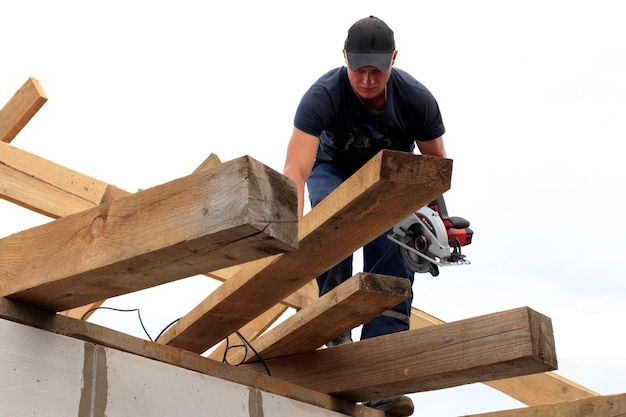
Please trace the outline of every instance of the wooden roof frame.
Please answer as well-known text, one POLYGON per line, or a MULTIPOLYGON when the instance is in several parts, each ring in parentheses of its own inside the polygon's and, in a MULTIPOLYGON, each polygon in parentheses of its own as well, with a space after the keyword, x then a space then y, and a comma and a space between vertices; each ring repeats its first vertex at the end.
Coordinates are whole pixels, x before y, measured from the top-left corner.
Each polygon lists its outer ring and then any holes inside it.
MULTIPOLYGON (((87 212, 133 194, 23 151, 9 144, 47 100, 39 82, 30 77, 0 111, 0 175, 7 184, 0 197, 29 209, 54 218, 62 218, 75 213, 87 212)), ((542 415, 558 415, 562 411, 573 407, 574 402, 582 404, 600 404, 610 400, 622 414, 626 403, 624 395, 605 397, 553 372, 540 372, 484 382, 490 386, 517 399, 530 407, 521 411, 513 410, 484 414, 491 416, 515 416, 530 415, 531 407, 542 407, 542 415)), ((255 312, 254 316, 236 323, 251 341, 263 334, 268 327, 289 306, 300 310, 316 301, 315 291, 309 276, 298 278, 297 283, 255 312)), ((301 260, 295 250, 245 264, 238 260, 229 267, 206 273, 210 277, 233 283, 229 288, 236 290, 265 268, 280 259, 294 258, 296 263, 301 260)), ((320 223, 306 219, 327 218, 332 222, 335 217, 341 218, 336 210, 348 205, 361 196, 367 196, 355 180, 354 190, 343 199, 339 197, 312 215, 308 213, 300 225, 299 241, 308 234, 315 232, 320 223)), ((411 319, 411 329, 417 330, 436 325, 446 327, 443 322, 414 307, 411 319)), ((63 312, 69 318, 82 316, 87 309, 100 305, 103 300, 92 300, 86 306, 63 312)), ((444 166, 425 158, 420 162, 431 165, 431 173, 438 173, 428 178, 427 182, 437 182, 444 166)), ((203 165, 197 169, 196 173, 221 167, 219 159, 210 155, 203 165)), ((539 315, 541 324, 537 327, 532 322, 528 330, 531 334, 541 328, 549 319, 539 315)), ((397 210, 387 220, 393 224, 405 214, 397 210)), ((368 169, 358 181, 368 180, 376 169, 368 169)), ((359 349, 359 343, 335 351, 334 355, 340 355, 342 350, 359 349)), ((553 362, 539 360, 538 366, 556 366, 555 357, 553 362)), ((446 190, 441 190, 442 182, 431 191, 436 194, 446 190)), ((618 415, 609 410, 597 415, 606 416, 618 415)), ((225 328, 226 336, 236 329, 225 328)), ((390 225, 377 225, 382 231, 390 225)), ((379 160, 379 168, 384 168, 384 161, 379 160)), ((426 192, 425 199, 430 199, 430 195, 426 192)), ((194 324, 198 320, 191 320, 189 324, 194 324)), ((399 185, 390 180, 395 188, 399 185)), ((306 354, 316 355, 315 351, 306 354)), ((165 340, 175 340, 170 337, 165 340)))

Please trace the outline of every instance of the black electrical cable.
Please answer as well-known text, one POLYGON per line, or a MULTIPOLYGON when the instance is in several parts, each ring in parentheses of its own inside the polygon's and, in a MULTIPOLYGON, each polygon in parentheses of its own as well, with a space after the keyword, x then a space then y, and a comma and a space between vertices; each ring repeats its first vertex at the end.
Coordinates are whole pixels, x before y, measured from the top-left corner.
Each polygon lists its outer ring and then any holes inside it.
POLYGON ((144 332, 150 341, 153 341, 151 337, 147 331, 142 320, 140 312, 138 308, 134 309, 121 309, 109 307, 101 306, 97 307, 95 307, 88 310, 81 316, 81 320, 84 320, 87 315, 91 312, 100 309, 104 309, 111 310, 119 312, 132 312, 136 311, 139 319, 140 324, 144 332))
POLYGON ((254 348, 238 330, 234 333, 239 337, 243 344, 233 345, 231 346, 228 337, 226 340, 226 345, 222 361, 224 363, 232 365, 227 361, 227 356, 229 349, 237 347, 244 347, 244 353, 243 357, 240 362, 233 366, 238 366, 243 364, 248 354, 248 346, 263 365, 269 377, 271 375, 270 371, 266 363, 259 354, 254 348))
MULTIPOLYGON (((263 365, 268 375, 272 376, 266 363, 254 348, 239 331, 235 331, 236 335, 241 339, 242 344, 230 346, 229 338, 226 339, 226 347, 224 353, 222 362, 228 364, 227 355, 229 349, 236 347, 244 347, 244 356, 240 363, 236 364, 235 366, 241 365, 247 357, 248 353, 248 349, 249 347, 263 365)), ((151 342, 155 342, 162 336, 164 332, 181 319, 180 317, 170 323, 159 333, 157 337, 153 340, 144 325, 139 309, 120 309, 111 307, 99 306, 100 307, 95 307, 88 310, 81 316, 80 320, 84 321, 87 315, 91 312, 100 309, 105 309, 120 312, 137 312, 138 318, 143 331, 151 342)))
POLYGON ((164 332, 170 328, 172 326, 182 318, 177 318, 167 325, 158 335, 154 340, 155 342, 162 336, 164 332))
MULTIPOLYGON (((227 336, 226 341, 226 346, 223 354, 222 363, 229 364, 229 365, 238 366, 242 364, 245 360, 247 356, 248 352, 248 345, 242 341, 242 344, 232 345, 230 345, 230 340, 227 336), (243 359, 238 363, 236 364, 230 364, 227 358, 227 355, 230 349, 234 348, 238 348, 236 347, 243 347, 244 349, 243 359)), ((240 336, 240 340, 242 339, 240 336)))

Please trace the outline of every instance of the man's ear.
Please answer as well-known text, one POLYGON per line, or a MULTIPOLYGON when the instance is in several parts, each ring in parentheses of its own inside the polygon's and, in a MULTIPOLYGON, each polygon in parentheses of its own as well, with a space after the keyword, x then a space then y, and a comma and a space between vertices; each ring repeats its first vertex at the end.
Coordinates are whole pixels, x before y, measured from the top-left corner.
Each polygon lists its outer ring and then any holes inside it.
POLYGON ((398 51, 396 50, 394 50, 394 52, 392 56, 391 65, 392 66, 394 65, 398 51))
POLYGON ((347 54, 345 49, 342 50, 342 51, 344 58, 345 63, 348 68, 349 66, 347 58, 347 54))

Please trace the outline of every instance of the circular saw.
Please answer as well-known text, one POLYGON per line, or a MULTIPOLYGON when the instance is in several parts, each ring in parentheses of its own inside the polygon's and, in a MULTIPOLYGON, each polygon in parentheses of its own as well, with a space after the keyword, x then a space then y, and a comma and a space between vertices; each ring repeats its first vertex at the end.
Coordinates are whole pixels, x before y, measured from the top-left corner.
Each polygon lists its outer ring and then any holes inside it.
POLYGON ((410 270, 419 273, 429 273, 433 276, 439 276, 439 266, 462 265, 470 263, 461 252, 461 247, 471 243, 473 232, 469 227, 469 221, 459 217, 448 217, 443 196, 426 206, 420 209, 393 227, 392 234, 388 235, 389 239, 397 244, 402 258, 410 270))

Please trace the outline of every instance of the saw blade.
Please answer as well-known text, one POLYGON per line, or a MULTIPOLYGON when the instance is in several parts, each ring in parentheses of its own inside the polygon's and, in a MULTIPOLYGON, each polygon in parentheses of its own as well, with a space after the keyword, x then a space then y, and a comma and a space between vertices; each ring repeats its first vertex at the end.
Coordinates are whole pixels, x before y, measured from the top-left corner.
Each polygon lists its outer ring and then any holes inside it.
POLYGON ((428 237, 423 232, 423 225, 416 223, 411 225, 405 238, 396 240, 401 257, 404 261, 409 269, 418 273, 431 273, 434 277, 439 273, 437 265, 430 258, 428 251, 430 244, 428 237))

